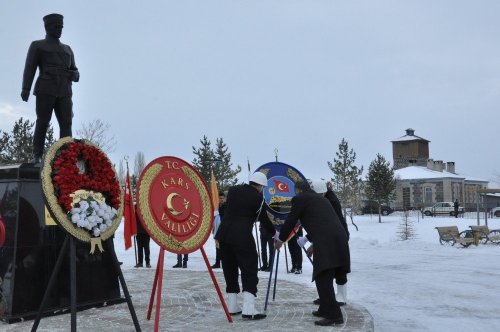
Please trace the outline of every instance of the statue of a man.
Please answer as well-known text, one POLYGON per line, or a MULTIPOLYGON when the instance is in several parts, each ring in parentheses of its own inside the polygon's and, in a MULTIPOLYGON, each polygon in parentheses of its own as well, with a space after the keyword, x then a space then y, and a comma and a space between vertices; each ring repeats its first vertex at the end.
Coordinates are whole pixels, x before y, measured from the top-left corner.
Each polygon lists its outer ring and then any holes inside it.
POLYGON ((72 119, 73 115, 72 106, 72 82, 79 82, 79 73, 75 64, 74 55, 70 47, 60 42, 63 26, 63 16, 59 14, 50 14, 43 17, 46 33, 45 39, 33 41, 28 51, 24 72, 21 96, 22 100, 27 102, 29 96, 35 73, 38 67, 39 73, 33 93, 36 97, 36 111, 37 117, 33 142, 33 163, 40 164, 46 136, 53 110, 59 124, 60 130, 60 138, 72 135, 72 119))

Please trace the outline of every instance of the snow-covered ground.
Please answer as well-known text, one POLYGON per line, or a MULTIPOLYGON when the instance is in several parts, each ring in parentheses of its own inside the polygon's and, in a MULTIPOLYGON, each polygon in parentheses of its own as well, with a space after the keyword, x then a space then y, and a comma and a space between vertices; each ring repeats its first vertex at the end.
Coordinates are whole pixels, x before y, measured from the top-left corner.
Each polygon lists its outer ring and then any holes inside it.
MULTIPOLYGON (((378 216, 354 216, 354 222, 359 226, 359 232, 349 223, 352 273, 348 275, 348 300, 352 301, 364 306, 373 315, 376 331, 500 331, 500 245, 488 244, 463 248, 457 244, 453 247, 440 245, 435 227, 457 225, 460 231, 478 223, 475 218, 427 217, 423 219, 414 215, 409 218, 417 235, 415 239, 404 241, 399 240, 398 232, 403 219, 402 215, 394 214, 382 218, 382 223, 378 223, 378 216)), ((312 267, 304 254, 303 275, 286 274, 285 259, 281 253, 278 278, 296 282, 306 287, 315 287, 311 280, 312 267)), ((115 237, 115 246, 119 260, 123 261, 122 269, 134 269, 135 259, 133 250, 124 251, 123 230, 120 226, 115 237)), ((197 270, 207 270, 200 251, 189 255, 188 269, 197 270)), ((209 259, 214 263, 215 251, 213 239, 210 237, 204 247, 209 259)), ((159 248, 152 240, 151 245, 152 266, 156 266, 159 248)), ((168 271, 176 262, 176 255, 167 252, 165 267, 168 271)), ((488 219, 489 229, 500 229, 500 219, 488 219)), ((259 286, 259 301, 263 302, 267 283, 261 282, 259 286)), ((222 273, 218 268, 215 273, 222 273)), ((484 225, 484 219, 479 222, 484 225)))

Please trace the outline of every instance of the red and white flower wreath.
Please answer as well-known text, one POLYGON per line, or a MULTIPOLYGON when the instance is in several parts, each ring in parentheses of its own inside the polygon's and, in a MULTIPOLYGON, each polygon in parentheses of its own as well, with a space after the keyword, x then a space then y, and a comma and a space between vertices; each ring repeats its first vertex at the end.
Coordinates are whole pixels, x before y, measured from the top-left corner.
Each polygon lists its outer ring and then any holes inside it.
POLYGON ((68 232, 82 241, 92 242, 91 238, 100 238, 104 240, 111 236, 118 226, 123 212, 122 193, 115 170, 106 155, 89 141, 74 139, 70 137, 59 139, 46 153, 41 174, 43 191, 49 210, 58 223, 68 232), (89 220, 93 221, 89 225, 89 220))

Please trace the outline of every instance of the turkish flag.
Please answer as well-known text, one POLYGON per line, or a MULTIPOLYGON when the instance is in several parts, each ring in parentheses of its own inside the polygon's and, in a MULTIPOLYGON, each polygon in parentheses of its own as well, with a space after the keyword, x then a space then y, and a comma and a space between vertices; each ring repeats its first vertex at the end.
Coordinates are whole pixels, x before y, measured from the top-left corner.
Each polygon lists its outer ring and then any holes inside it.
POLYGON ((131 237, 137 234, 137 223, 134 204, 133 199, 133 194, 131 190, 130 179, 128 170, 127 166, 127 172, 125 188, 124 203, 123 218, 124 216, 124 230, 125 248, 126 250, 132 246, 132 241, 131 237))
POLYGON ((277 191, 282 192, 290 192, 289 188, 287 184, 281 181, 277 180, 272 180, 274 181, 274 185, 277 191))

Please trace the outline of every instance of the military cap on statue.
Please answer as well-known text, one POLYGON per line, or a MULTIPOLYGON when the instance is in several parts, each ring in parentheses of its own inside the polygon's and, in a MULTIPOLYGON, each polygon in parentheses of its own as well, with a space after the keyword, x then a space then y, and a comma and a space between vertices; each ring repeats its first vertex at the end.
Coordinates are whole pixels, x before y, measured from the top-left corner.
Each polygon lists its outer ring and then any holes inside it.
POLYGON ((63 23, 63 15, 62 15, 54 13, 53 14, 49 14, 43 17, 44 24, 46 25, 54 23, 63 23))

